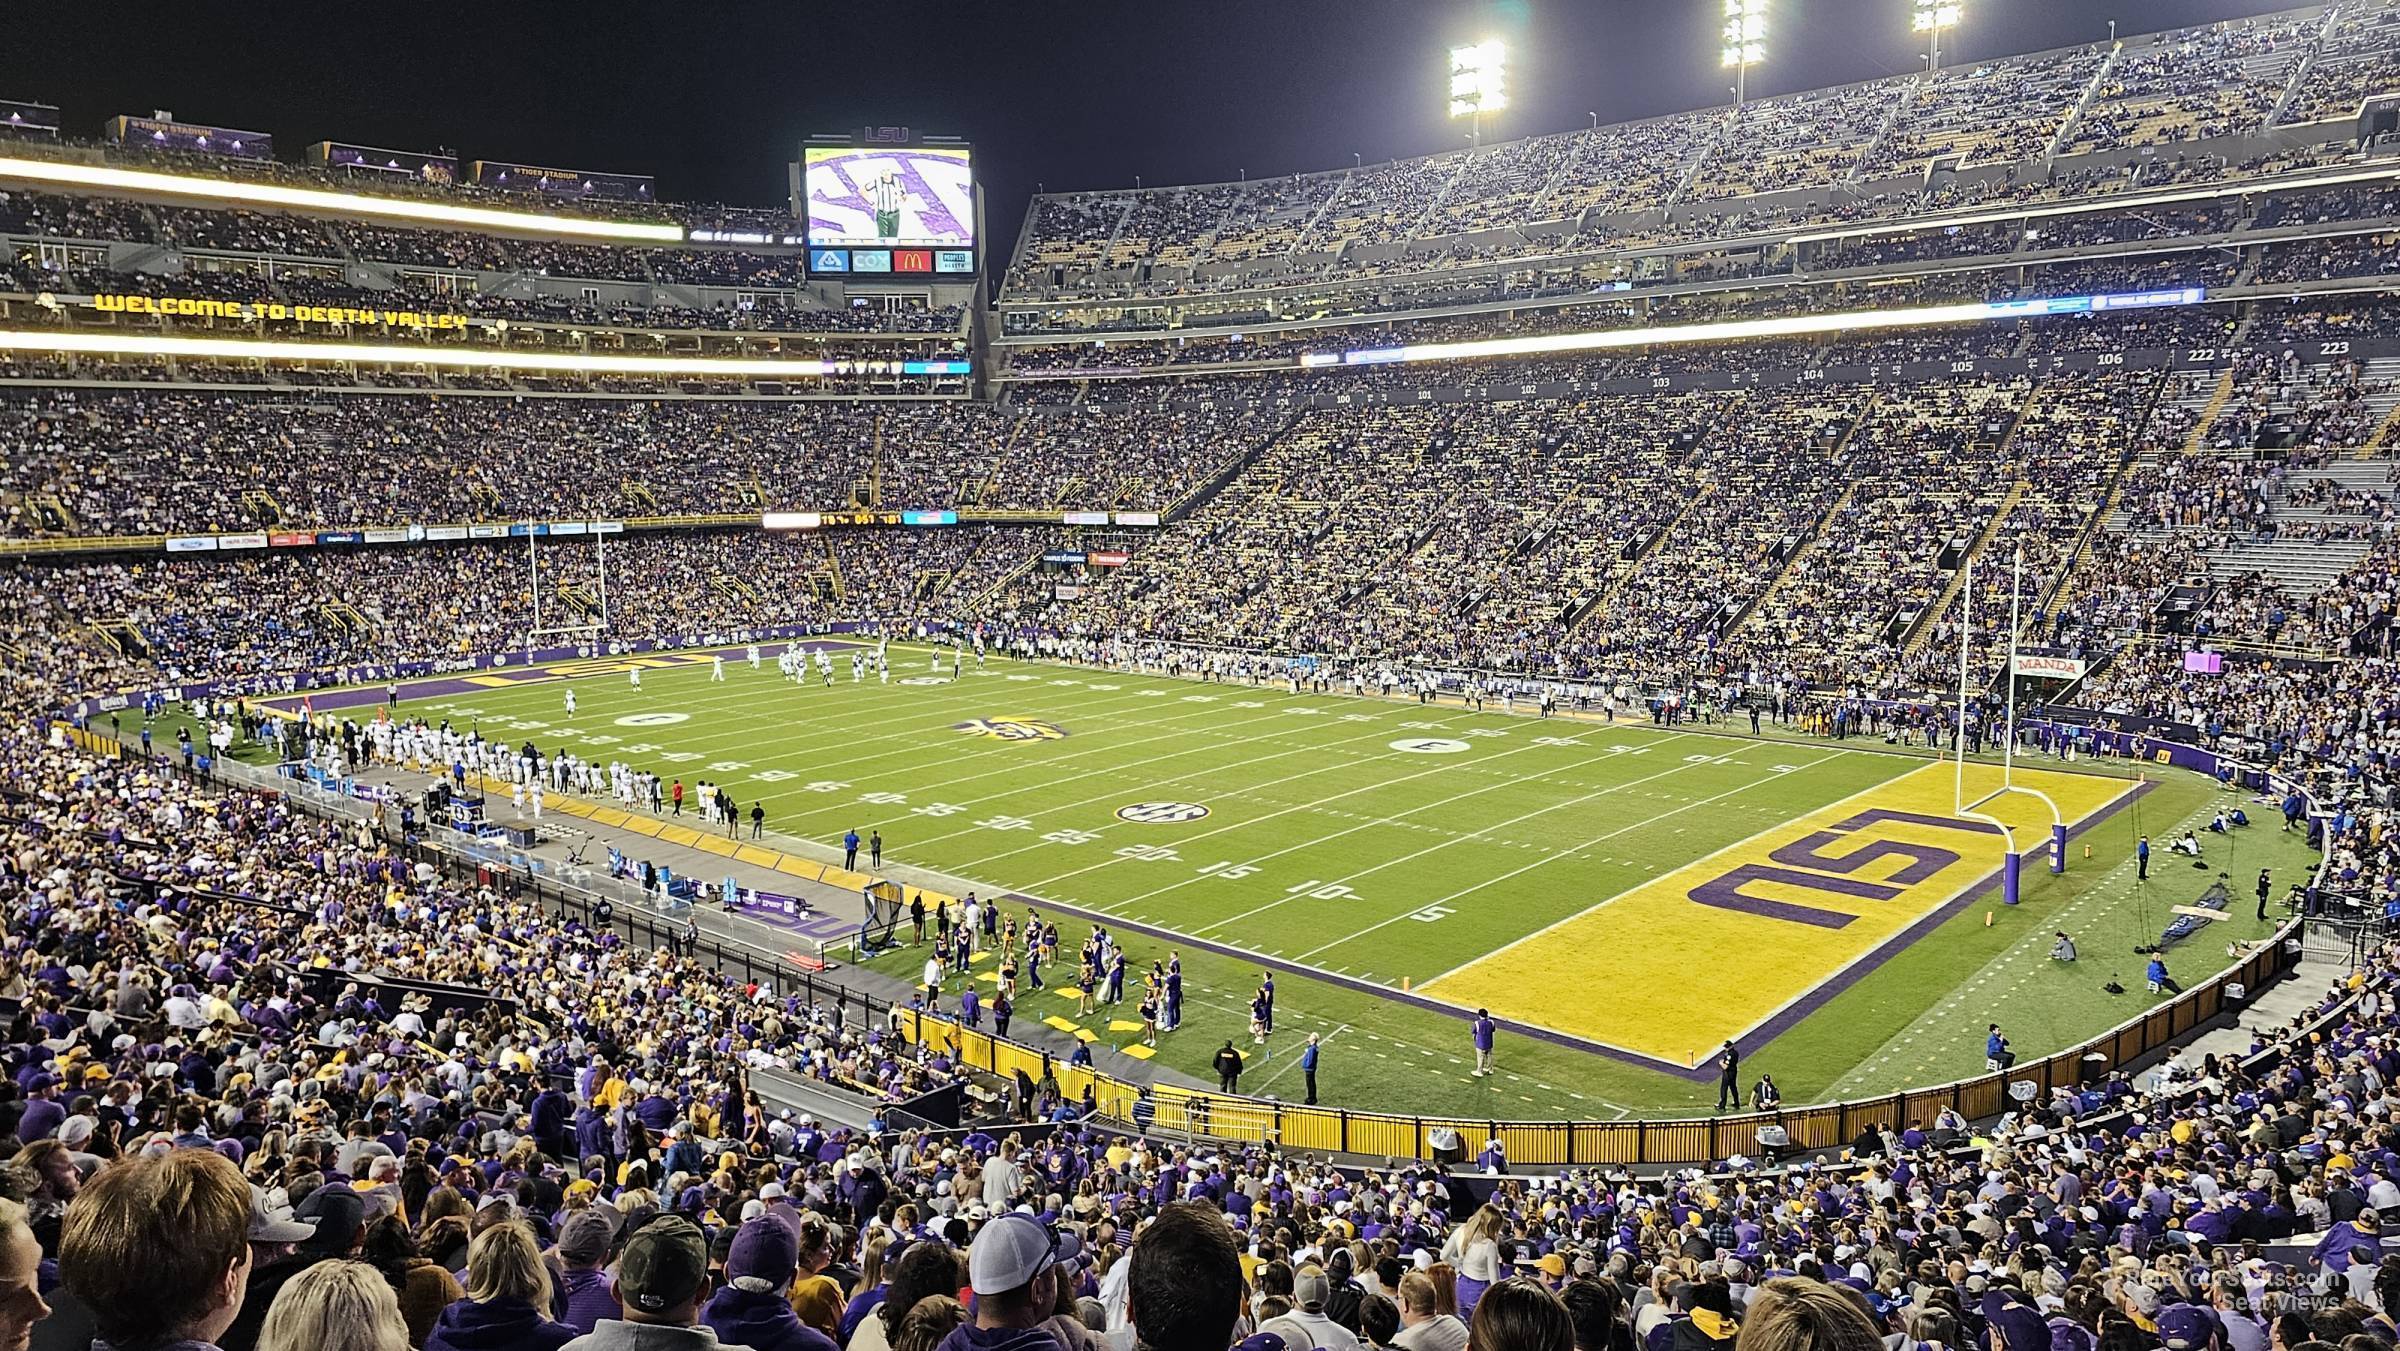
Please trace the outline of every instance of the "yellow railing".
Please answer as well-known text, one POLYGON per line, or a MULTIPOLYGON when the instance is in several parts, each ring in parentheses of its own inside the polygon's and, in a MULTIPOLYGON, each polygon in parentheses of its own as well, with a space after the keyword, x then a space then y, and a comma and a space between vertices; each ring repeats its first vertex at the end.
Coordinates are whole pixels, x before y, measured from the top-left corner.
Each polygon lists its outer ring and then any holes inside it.
MULTIPOLYGON (((1455 1131, 1470 1155, 1486 1138, 1498 1138, 1511 1165, 1556 1166, 1706 1162, 1758 1151, 1759 1128, 1779 1123, 1795 1151, 1840 1148, 1870 1126, 1902 1127, 1952 1108, 1972 1120, 1997 1115, 2028 1084, 2036 1101, 2056 1087, 2086 1082, 2094 1067, 2111 1071, 2183 1038, 2227 1009, 2226 988, 2237 983, 2250 993, 2290 966, 2286 946, 2300 928, 2295 919, 2235 965, 2177 998, 2089 1041, 2002 1072, 1856 1101, 1707 1118, 1605 1122, 1509 1121, 1463 1117, 1423 1117, 1301 1105, 1162 1084, 1147 1088, 1152 1129, 1287 1147, 1393 1158, 1432 1158, 1431 1135, 1445 1129, 1455 1131)), ((1020 1071, 1037 1081, 1050 1072, 1069 1101, 1080 1099, 1087 1085, 1102 1116, 1132 1122, 1144 1087, 1099 1071, 1066 1064, 1047 1052, 913 1010, 901 1012, 902 1035, 1005 1079, 1020 1071)))

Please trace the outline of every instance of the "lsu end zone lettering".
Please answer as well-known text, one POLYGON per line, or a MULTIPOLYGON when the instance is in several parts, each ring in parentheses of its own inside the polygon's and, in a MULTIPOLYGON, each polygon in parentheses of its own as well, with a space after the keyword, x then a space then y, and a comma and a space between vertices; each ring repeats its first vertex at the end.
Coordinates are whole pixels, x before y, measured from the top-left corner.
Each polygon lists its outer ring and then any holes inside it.
MULTIPOLYGON (((1930 764, 1686 865, 1421 986, 1421 994, 1584 1038, 1683 1068, 1761 1025, 1929 915, 1998 874, 2006 852, 1995 828, 1954 814, 1953 764, 1930 764), (1609 950, 1622 979, 1590 982, 1586 953, 1609 950)), ((2019 767, 2014 782, 2050 795, 2071 827, 2136 788, 2124 780, 2019 767)), ((2049 811, 2035 798, 2011 793, 1981 808, 2013 828, 2030 878, 2039 874, 2030 856, 2049 838, 2049 811)), ((1965 792, 1970 802, 2000 787, 1999 766, 1968 765, 1965 792)))

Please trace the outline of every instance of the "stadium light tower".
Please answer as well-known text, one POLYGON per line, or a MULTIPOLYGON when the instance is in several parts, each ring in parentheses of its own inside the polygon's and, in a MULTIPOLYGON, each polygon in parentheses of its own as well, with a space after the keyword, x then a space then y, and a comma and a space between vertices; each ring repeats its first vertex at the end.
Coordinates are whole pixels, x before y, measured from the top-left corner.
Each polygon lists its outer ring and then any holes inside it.
POLYGON ((1482 116, 1487 112, 1497 112, 1507 107, 1505 68, 1505 45, 1496 39, 1471 46, 1453 48, 1450 52, 1450 116, 1471 118, 1473 143, 1479 147, 1482 116))
POLYGON ((1929 35, 1929 69, 1939 71, 1941 63, 1941 35, 1943 30, 1957 26, 1962 21, 1963 5, 1956 0, 1914 0, 1914 30, 1929 35))
POLYGON ((1736 106, 1746 101, 1746 74, 1749 67, 1764 60, 1768 23, 1769 0, 1723 0, 1724 16, 1722 66, 1736 71, 1736 106))

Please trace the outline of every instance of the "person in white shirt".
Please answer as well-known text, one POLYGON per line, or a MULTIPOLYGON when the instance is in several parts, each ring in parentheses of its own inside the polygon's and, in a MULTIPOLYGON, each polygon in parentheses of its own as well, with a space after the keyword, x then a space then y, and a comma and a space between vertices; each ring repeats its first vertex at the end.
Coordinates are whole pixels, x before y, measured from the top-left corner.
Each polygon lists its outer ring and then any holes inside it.
MULTIPOLYGON (((1294 1276, 1294 1311, 1261 1324, 1258 1331, 1282 1336, 1287 1351, 1304 1351, 1307 1347, 1327 1351, 1363 1351, 1363 1340, 1324 1314, 1331 1291, 1330 1280, 1323 1269, 1313 1264, 1302 1267, 1294 1276)), ((1465 1346, 1465 1331, 1462 1324, 1458 1345, 1441 1351, 1457 1351, 1465 1346)))

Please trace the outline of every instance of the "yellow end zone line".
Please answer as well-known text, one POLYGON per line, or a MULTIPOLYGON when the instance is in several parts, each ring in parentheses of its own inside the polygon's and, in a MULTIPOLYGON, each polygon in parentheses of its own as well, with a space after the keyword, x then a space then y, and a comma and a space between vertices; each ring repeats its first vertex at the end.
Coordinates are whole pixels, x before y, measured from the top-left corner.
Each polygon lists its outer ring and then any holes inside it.
MULTIPOLYGON (((1849 796, 1761 830, 1748 837, 1680 865, 1661 877, 1684 872, 1740 853, 1765 838, 1791 829, 1795 823, 1817 816, 1831 816, 1853 806, 1868 806, 1871 800, 1909 777, 1951 770, 1953 761, 1937 760, 1893 776, 1849 796)), ((1989 885, 1996 874, 1987 873, 1967 879, 1888 937, 1832 969, 1742 1029, 1734 1039, 1751 1033, 1860 963, 1872 958, 1930 914, 1935 914, 1968 893, 1989 885)), ((1444 1003, 1436 988, 1441 982, 1468 970, 1498 960, 1511 951, 1579 921, 1659 881, 1651 877, 1593 905, 1434 976, 1416 987, 1418 995, 1444 1003)), ((2106 812, 2146 781, 2119 781, 2112 776, 2085 774, 2075 770, 2036 770, 2042 774, 2072 774, 2097 781, 2121 783, 2121 788, 2069 822, 2069 829, 2106 812)), ((1580 1033, 1562 1032, 1570 1037, 1658 1063, 1673 1065, 1673 1061, 1649 1052, 1580 1033)), ((2035 855, 2049 847, 2046 832, 2036 850, 2035 855)))

